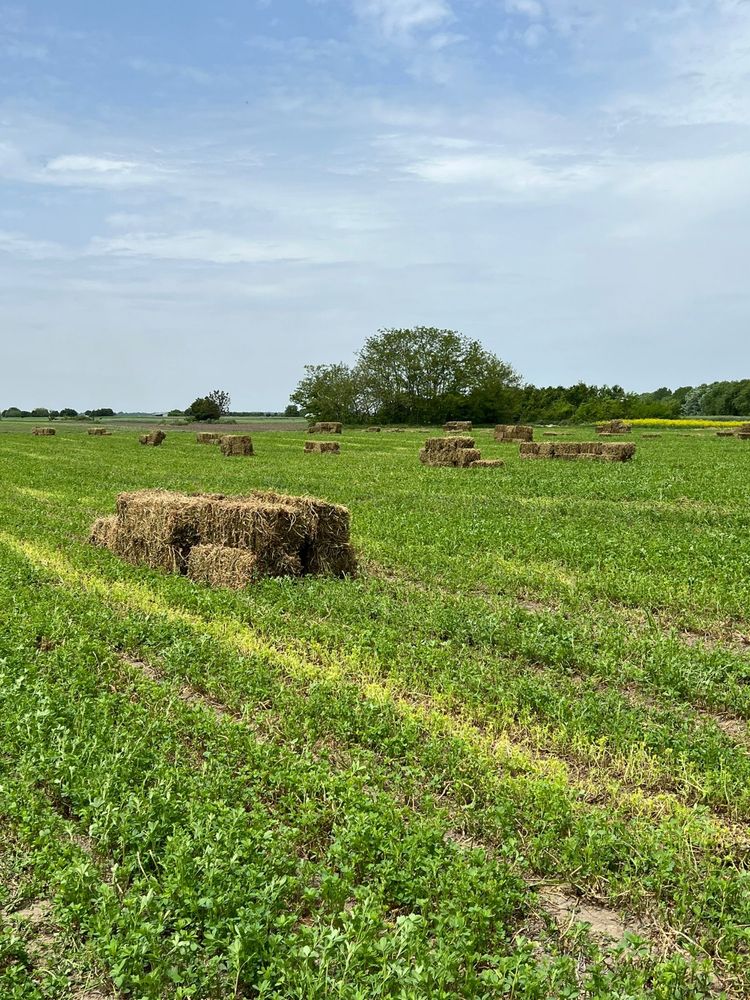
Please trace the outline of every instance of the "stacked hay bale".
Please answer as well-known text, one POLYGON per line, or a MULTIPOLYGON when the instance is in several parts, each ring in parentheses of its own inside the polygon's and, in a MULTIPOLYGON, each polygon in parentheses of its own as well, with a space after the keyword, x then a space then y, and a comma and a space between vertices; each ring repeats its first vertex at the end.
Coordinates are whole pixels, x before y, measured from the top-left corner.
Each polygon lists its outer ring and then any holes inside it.
POLYGON ((515 424, 511 425, 497 424, 494 430, 494 439, 501 443, 516 443, 533 441, 533 426, 515 424))
POLYGON ((93 428, 89 428, 86 433, 90 436, 111 436, 111 431, 106 428, 102 427, 97 427, 93 428))
POLYGON ((716 432, 716 436, 721 437, 736 437, 735 432, 731 430, 720 430, 716 432))
POLYGON ((250 456, 254 455, 252 440, 250 436, 244 435, 224 435, 220 437, 219 445, 222 455, 227 456, 250 456))
POLYGON ((604 435, 627 434, 631 432, 631 425, 620 419, 615 419, 596 426, 596 433, 604 435))
POLYGON ((32 429, 32 435, 39 436, 54 436, 56 433, 56 429, 49 427, 36 427, 32 429))
POLYGON ((350 515, 347 508, 310 497, 297 497, 259 491, 240 497, 207 494, 191 495, 159 490, 147 490, 118 495, 115 515, 98 519, 91 528, 90 543, 107 548, 130 563, 182 574, 213 586, 242 587, 260 577, 312 574, 353 575, 357 563, 350 540, 350 515))
POLYGON ((160 430, 158 430, 139 436, 139 444, 156 447, 160 446, 166 437, 166 433, 160 430))
POLYGON ((323 421, 312 424, 308 429, 308 433, 325 433, 342 434, 342 423, 334 421, 323 421))
POLYGON ((481 452, 475 446, 475 442, 472 437, 460 436, 455 437, 433 438, 427 440, 419 455, 421 464, 433 466, 462 467, 470 467, 473 463, 481 460, 481 452))
POLYGON ((472 421, 448 421, 443 426, 443 430, 447 433, 462 433, 473 429, 472 421))
POLYGON ((744 423, 738 427, 737 432, 737 437, 744 440, 750 439, 750 423, 744 423))
POLYGON ((198 432, 196 435, 196 441, 200 444, 218 444, 223 436, 220 432, 198 432))
POLYGON ((304 444, 304 453, 308 454, 315 453, 319 453, 340 454, 340 444, 337 442, 332 442, 328 441, 320 442, 306 441, 304 444))
POLYGON ((614 462, 623 462, 631 460, 635 454, 636 448, 635 444, 631 442, 610 443, 594 442, 544 442, 540 443, 528 442, 520 445, 519 451, 521 459, 553 459, 572 460, 589 459, 614 462))

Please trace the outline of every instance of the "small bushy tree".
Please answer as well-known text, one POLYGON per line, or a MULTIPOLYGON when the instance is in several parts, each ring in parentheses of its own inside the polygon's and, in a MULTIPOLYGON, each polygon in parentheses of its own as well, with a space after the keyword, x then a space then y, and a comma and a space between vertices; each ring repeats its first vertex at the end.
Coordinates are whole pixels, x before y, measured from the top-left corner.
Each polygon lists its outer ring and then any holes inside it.
POLYGON ((185 415, 190 417, 196 421, 216 421, 220 419, 221 411, 218 403, 214 400, 208 397, 199 397, 185 410, 185 415))

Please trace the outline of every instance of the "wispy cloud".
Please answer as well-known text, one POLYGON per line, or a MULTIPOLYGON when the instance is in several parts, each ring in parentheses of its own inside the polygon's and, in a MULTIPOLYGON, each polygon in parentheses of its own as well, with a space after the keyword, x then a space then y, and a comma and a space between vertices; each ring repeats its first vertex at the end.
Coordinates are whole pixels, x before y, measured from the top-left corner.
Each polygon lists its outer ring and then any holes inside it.
POLYGON ((385 39, 396 42, 402 42, 411 38, 415 33, 436 28, 454 19, 453 11, 446 0, 354 0, 356 13, 362 18, 374 25, 385 39))

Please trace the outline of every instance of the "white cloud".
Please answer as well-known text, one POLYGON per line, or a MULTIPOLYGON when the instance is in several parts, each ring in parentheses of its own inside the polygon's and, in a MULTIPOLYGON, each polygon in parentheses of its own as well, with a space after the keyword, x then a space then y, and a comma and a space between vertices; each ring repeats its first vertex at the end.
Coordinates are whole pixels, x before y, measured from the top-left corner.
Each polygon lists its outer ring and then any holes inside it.
POLYGON ((16 232, 0 231, 0 252, 35 260, 65 259, 71 256, 70 252, 59 244, 49 241, 32 239, 22 234, 16 232))
POLYGON ((74 154, 66 154, 51 158, 43 169, 27 179, 43 182, 73 186, 112 187, 127 187, 153 184, 166 173, 161 167, 132 160, 123 160, 106 157, 74 154))
POLYGON ((91 255, 155 258, 179 261, 191 261, 218 264, 254 264, 287 261, 310 261, 321 262, 330 258, 329 253, 320 248, 297 241, 286 243, 256 241, 240 236, 207 230, 193 230, 177 233, 133 232, 110 238, 96 238, 92 240, 89 251, 91 255))
POLYGON ((442 156, 419 160, 406 165, 406 171, 425 180, 443 185, 461 186, 469 188, 472 194, 480 197, 489 194, 513 200, 535 200, 584 192, 600 185, 605 177, 602 165, 595 162, 535 159, 527 156, 500 154, 492 152, 478 152, 451 156, 442 156))
POLYGON ((402 41, 408 38, 413 32, 435 28, 453 19, 453 12, 446 0, 355 0, 355 9, 359 16, 374 23, 385 38, 391 41, 402 41))
POLYGON ((511 14, 518 14, 523 15, 531 19, 538 19, 542 17, 544 13, 544 8, 539 0, 506 0, 505 7, 506 11, 511 14))

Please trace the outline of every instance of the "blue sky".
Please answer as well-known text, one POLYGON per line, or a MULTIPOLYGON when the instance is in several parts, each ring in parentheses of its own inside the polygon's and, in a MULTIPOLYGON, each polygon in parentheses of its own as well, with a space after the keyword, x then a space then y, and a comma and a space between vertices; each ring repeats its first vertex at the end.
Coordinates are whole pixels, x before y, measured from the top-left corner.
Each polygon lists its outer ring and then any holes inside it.
POLYGON ((0 4, 0 405, 144 408, 183 406, 215 385, 229 389, 236 408, 282 408, 306 363, 346 360, 378 327, 420 324, 455 328, 477 338, 535 383, 616 382, 638 389, 748 376, 750 364, 750 3, 735 0, 282 0, 105 4, 71 0, 5 6, 0 4))

